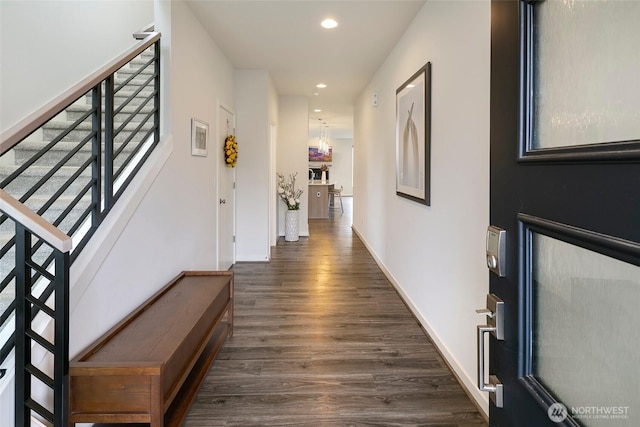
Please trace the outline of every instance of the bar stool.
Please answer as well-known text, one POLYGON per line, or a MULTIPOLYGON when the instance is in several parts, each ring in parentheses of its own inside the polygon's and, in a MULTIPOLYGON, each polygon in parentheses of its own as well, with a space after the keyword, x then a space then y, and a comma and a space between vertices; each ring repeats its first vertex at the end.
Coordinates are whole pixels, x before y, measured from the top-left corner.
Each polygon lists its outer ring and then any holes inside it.
POLYGON ((335 207, 335 199, 336 195, 339 198, 340 202, 340 206, 341 214, 345 213, 344 212, 343 204, 341 196, 341 194, 343 190, 343 186, 341 185, 339 189, 334 187, 334 188, 329 189, 328 193, 330 197, 329 200, 329 206, 330 210, 332 208, 330 203, 331 199, 331 197, 333 197, 334 205, 334 209, 335 207))

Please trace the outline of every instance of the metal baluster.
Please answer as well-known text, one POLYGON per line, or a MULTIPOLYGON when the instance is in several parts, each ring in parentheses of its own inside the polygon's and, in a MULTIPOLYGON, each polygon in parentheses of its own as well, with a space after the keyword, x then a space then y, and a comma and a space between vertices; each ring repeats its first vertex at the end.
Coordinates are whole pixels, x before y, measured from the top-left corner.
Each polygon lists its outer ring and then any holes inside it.
POLYGON ((31 360, 31 341, 26 334, 31 321, 31 310, 27 298, 31 288, 30 271, 27 262, 31 256, 31 233, 21 224, 16 221, 16 249, 15 253, 16 267, 15 294, 16 304, 15 317, 16 321, 15 332, 15 426, 30 426, 30 410, 26 403, 31 395, 31 380, 26 368, 31 360))
POLYGON ((113 189, 114 149, 113 132, 114 134, 114 76, 113 74, 105 80, 105 110, 104 114, 105 118, 104 129, 104 204, 105 202, 104 210, 105 214, 111 209, 113 202, 113 189))
POLYGON ((157 144, 160 138, 160 87, 161 83, 160 76, 161 71, 160 54, 161 51, 160 46, 160 39, 154 43, 154 53, 155 59, 154 70, 155 76, 154 87, 155 93, 154 106, 155 110, 154 121, 154 127, 155 131, 154 140, 154 147, 156 143, 157 144))
POLYGON ((102 84, 97 84, 92 91, 92 105, 93 109, 92 128, 93 132, 92 151, 93 160, 92 165, 92 177, 94 181, 92 188, 92 227, 97 227, 101 221, 102 175, 101 176, 102 156, 102 91, 102 84))
POLYGON ((55 250, 55 333, 54 344, 55 348, 54 359, 54 426, 68 426, 68 407, 69 393, 68 384, 69 362, 69 272, 70 260, 69 253, 63 253, 59 250, 55 250))

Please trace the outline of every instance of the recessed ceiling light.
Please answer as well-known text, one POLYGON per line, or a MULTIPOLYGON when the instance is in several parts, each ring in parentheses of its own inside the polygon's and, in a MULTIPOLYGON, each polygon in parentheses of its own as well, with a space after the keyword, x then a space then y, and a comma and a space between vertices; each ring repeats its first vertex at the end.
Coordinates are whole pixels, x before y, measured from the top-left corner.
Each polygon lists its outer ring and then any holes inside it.
POLYGON ((322 112, 322 110, 320 109, 314 109, 313 111, 316 113, 322 112))
POLYGON ((337 27, 338 25, 337 21, 331 18, 327 18, 329 19, 326 19, 321 22, 321 26, 326 29, 332 29, 337 27))
POLYGON ((413 88, 416 86, 414 84, 411 84, 407 85, 407 88, 413 88))
POLYGON ((314 96, 319 96, 319 92, 315 91, 313 93, 314 96))
POLYGON ((318 88, 326 88, 327 86, 327 85, 323 83, 320 83, 315 86, 318 88))

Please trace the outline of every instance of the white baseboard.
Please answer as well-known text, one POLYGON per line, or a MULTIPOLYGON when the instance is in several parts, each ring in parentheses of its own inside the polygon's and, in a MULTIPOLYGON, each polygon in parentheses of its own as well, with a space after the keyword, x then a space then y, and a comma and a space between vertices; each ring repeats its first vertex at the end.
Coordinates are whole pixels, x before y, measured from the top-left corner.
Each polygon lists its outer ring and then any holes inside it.
POLYGON ((438 350, 469 397, 473 399, 476 407, 481 411, 484 416, 485 420, 488 420, 488 396, 479 390, 476 384, 476 379, 470 377, 450 351, 442 339, 434 330, 427 319, 422 315, 413 302, 406 294, 403 290, 401 286, 374 251, 367 241, 353 224, 352 229, 365 246, 379 267, 421 325, 438 350))
POLYGON ((236 258, 235 262, 267 262, 270 260, 263 254, 250 254, 246 255, 236 256, 236 258))

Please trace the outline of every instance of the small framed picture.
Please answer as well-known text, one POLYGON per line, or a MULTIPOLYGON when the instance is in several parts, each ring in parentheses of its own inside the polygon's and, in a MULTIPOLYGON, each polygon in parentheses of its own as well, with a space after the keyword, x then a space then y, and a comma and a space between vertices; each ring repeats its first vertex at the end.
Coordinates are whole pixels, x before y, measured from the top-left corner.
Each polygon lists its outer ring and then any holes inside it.
POLYGON ((430 160, 431 96, 431 63, 428 62, 400 87, 396 90, 396 195, 430 206, 430 160))
POLYGON ((209 125, 206 123, 192 117, 191 136, 191 154, 194 156, 207 156, 208 143, 209 135, 209 125))

